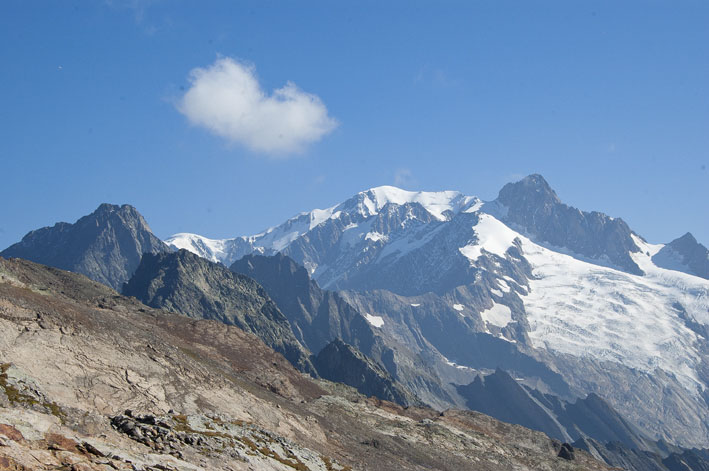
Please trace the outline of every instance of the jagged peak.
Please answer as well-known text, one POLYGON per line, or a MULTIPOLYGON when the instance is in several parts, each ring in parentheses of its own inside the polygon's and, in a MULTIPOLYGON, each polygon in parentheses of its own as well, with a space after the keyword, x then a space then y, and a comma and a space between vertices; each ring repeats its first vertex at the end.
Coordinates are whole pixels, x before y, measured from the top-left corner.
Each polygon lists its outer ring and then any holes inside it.
POLYGON ((124 212, 128 212, 138 214, 140 214, 137 209, 133 206, 129 204, 125 204, 119 205, 108 203, 101 203, 97 208, 92 214, 108 213, 121 211, 124 212))
POLYGON ((690 233, 692 232, 686 232, 685 234, 669 243, 671 244, 683 242, 684 243, 699 244, 699 243, 695 237, 690 233))
POLYGON ((543 203, 560 204, 561 200, 541 174, 531 174, 516 182, 508 183, 500 190, 497 200, 508 206, 524 201, 532 200, 536 203, 543 203))

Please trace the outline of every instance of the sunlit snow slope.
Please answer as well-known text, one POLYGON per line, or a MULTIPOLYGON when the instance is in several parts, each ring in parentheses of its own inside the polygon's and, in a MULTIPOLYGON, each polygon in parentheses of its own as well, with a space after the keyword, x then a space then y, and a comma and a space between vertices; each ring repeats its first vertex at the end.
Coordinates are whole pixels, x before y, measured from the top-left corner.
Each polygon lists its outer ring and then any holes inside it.
POLYGON ((529 334, 534 346, 565 353, 621 363, 626 366, 651 373, 658 367, 675 374, 687 389, 697 391, 699 383, 696 372, 700 359, 696 348, 697 334, 686 326, 680 315, 681 308, 698 322, 707 323, 709 282, 700 278, 654 266, 646 252, 651 254, 662 246, 650 246, 639 239, 635 242, 644 250, 633 257, 645 272, 645 276, 635 275, 590 263, 544 248, 521 236, 524 257, 532 264, 535 278, 530 281, 530 292, 523 300, 531 330, 529 334))

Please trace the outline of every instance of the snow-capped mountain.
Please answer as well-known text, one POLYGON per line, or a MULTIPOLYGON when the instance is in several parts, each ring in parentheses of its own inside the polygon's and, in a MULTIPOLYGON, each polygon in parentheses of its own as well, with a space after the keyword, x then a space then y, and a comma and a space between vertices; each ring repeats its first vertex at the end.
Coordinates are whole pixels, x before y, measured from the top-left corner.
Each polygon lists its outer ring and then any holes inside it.
POLYGON ((687 238, 667 246, 649 244, 620 219, 596 212, 584 212, 563 204, 541 175, 534 175, 505 186, 495 201, 487 202, 456 192, 410 192, 391 187, 372 188, 332 208, 303 213, 258 235, 213 241, 193 234, 178 234, 165 241, 174 247, 183 248, 227 265, 249 253, 271 254, 281 252, 304 266, 323 288, 339 290, 386 339, 396 354, 389 372, 432 403, 443 405, 459 401, 448 383, 471 381, 477 371, 501 366, 532 386, 566 397, 598 392, 638 425, 657 437, 670 437, 689 445, 700 445, 709 439, 709 342, 709 281, 701 277, 705 247, 687 238), (416 357, 440 370, 442 389, 437 392, 397 377, 396 362, 416 357), (669 256, 684 263, 669 264, 669 256))
MULTIPOLYGON (((345 202, 327 209, 318 209, 301 213, 278 226, 274 226, 256 235, 217 240, 190 233, 179 233, 168 238, 165 242, 177 249, 186 249, 212 261, 220 262, 228 266, 245 255, 255 252, 267 255, 282 251, 294 241, 308 233, 320 225, 329 221, 347 221, 346 225, 349 230, 377 215, 388 205, 398 206, 415 204, 427 213, 427 220, 446 221, 459 212, 482 204, 476 197, 467 197, 456 191, 432 192, 411 192, 388 186, 382 186, 359 193, 345 202)), ((368 240, 378 239, 377 233, 364 233, 360 230, 349 235, 356 237, 364 236, 368 240)))

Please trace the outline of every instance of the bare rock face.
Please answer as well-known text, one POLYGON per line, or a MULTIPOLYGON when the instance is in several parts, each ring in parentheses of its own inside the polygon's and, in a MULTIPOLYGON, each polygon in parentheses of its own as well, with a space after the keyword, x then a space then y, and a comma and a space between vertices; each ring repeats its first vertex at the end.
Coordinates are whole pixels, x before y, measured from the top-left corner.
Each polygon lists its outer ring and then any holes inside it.
POLYGON ((295 366, 302 371, 315 375, 315 371, 309 359, 309 353, 298 341, 293 334, 288 320, 281 312, 262 287, 251 278, 233 273, 222 265, 210 262, 185 250, 175 252, 144 256, 134 275, 123 288, 124 295, 133 296, 149 306, 174 312, 198 319, 213 319, 229 325, 234 325, 261 338, 266 344, 283 355, 295 366))
POLYGON ((62 222, 30 232, 19 242, 0 252, 1 257, 17 257, 66 270, 81 273, 96 281, 103 283, 119 291, 137 267, 144 253, 158 253, 172 250, 154 235, 140 213, 130 205, 119 206, 107 204, 102 204, 91 214, 81 218, 73 224, 62 222))
POLYGON ((0 348, 3 364, 0 379, 0 469, 29 470, 250 470, 500 470, 514 469, 547 470, 605 470, 610 469, 582 450, 574 449, 574 460, 559 458, 558 444, 540 432, 505 424, 478 413, 451 410, 441 414, 428 408, 403 407, 389 402, 366 398, 345 386, 310 378, 295 370, 288 361, 252 334, 213 320, 200 320, 153 309, 82 276, 44 267, 20 259, 0 260, 0 348))

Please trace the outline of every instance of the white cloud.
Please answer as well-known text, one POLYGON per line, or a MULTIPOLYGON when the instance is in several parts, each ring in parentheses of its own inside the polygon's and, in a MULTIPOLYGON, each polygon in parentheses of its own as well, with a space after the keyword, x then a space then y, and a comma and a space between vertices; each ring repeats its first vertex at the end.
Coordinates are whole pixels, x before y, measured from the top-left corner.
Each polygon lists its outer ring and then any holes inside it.
POLYGON ((203 127, 231 142, 239 143, 256 152, 278 155, 284 155, 303 151, 307 145, 318 141, 337 127, 337 121, 328 115, 328 110, 318 96, 300 90, 294 83, 289 82, 269 95, 262 90, 253 67, 227 57, 220 58, 208 68, 195 68, 190 73, 191 86, 177 105, 178 110, 187 117, 192 124, 203 127))
POLYGON ((414 176, 412 171, 407 168, 400 168, 395 171, 394 176, 394 186, 402 188, 410 188, 416 185, 417 181, 414 176))

